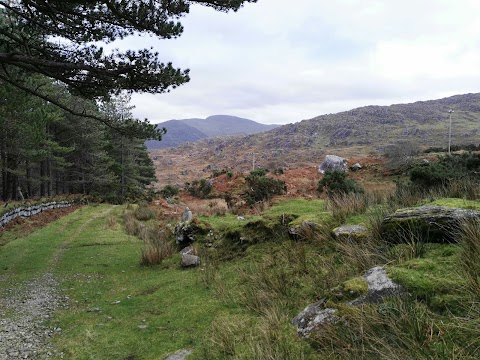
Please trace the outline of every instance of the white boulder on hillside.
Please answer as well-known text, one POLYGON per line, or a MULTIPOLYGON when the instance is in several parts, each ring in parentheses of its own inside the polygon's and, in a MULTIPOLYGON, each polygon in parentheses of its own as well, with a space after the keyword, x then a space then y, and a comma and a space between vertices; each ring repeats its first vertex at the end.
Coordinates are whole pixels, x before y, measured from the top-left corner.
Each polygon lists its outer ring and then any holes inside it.
POLYGON ((323 174, 328 171, 341 171, 346 172, 347 170, 347 160, 341 157, 334 155, 326 155, 324 161, 320 164, 319 169, 319 173, 323 174))

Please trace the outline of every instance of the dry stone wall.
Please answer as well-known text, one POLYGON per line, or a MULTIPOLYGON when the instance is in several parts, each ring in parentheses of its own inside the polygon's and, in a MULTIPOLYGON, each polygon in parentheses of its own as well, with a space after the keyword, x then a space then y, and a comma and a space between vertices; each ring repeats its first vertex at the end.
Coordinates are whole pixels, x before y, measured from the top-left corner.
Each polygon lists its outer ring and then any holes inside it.
POLYGON ((70 207, 74 203, 67 201, 61 201, 55 202, 56 201, 52 202, 40 204, 29 206, 25 206, 19 207, 5 214, 0 217, 0 227, 3 227, 15 219, 19 217, 23 217, 23 218, 32 216, 40 213, 44 211, 53 209, 70 207))

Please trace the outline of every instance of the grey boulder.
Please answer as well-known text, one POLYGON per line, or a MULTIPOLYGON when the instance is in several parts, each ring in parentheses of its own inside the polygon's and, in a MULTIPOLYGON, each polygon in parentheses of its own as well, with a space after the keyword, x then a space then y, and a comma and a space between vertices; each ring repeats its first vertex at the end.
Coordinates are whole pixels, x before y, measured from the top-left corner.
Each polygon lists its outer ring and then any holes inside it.
POLYGON ((194 267, 200 265, 200 257, 190 254, 184 254, 186 253, 182 254, 181 262, 181 266, 184 267, 194 267))
POLYGON ((323 174, 328 171, 337 171, 346 172, 347 170, 347 160, 341 157, 334 155, 326 155, 324 161, 320 164, 319 169, 319 173, 323 174))

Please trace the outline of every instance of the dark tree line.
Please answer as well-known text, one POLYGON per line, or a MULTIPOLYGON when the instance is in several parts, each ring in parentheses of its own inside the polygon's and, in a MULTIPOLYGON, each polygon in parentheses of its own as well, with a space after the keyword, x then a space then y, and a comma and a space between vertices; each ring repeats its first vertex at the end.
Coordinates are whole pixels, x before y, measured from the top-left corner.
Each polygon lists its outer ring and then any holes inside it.
POLYGON ((164 39, 176 38, 182 34, 183 28, 179 21, 195 4, 211 7, 219 11, 237 10, 244 4, 253 0, 0 0, 0 196, 3 200, 74 193, 93 194, 123 198, 138 195, 154 178, 154 170, 143 144, 145 139, 161 139, 165 129, 159 130, 146 120, 133 119, 125 93, 139 92, 162 93, 189 81, 189 71, 175 68, 171 63, 161 62, 158 53, 150 49, 105 52, 102 45, 136 34, 149 35, 164 39))
MULTIPOLYGON (((3 201, 68 194, 84 194, 97 195, 110 200, 120 201, 128 197, 137 197, 145 193, 145 187, 155 179, 154 168, 144 145, 145 139, 130 137, 94 119, 73 115, 35 96, 29 95, 13 86, 0 82, 0 196, 3 201)), ((60 96, 73 108, 83 109, 88 108, 90 112, 97 114, 120 126, 133 120, 128 95, 119 95, 99 105, 95 102, 71 95, 64 86, 50 81, 48 91, 55 96, 60 96)), ((36 81, 44 86, 46 79, 24 79, 34 85, 36 81)))

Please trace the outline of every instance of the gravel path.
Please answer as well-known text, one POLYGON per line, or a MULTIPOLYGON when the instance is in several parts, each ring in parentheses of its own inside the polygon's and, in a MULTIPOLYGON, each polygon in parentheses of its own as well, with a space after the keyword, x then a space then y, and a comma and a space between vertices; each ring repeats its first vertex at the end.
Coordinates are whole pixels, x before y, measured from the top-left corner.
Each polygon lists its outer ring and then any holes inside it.
POLYGON ((58 289, 58 281, 52 274, 58 262, 62 256, 66 248, 88 225, 92 221, 109 213, 114 208, 111 207, 82 223, 76 230, 74 234, 64 241, 51 258, 48 268, 45 273, 24 284, 19 284, 13 288, 6 289, 0 300, 0 360, 39 359, 64 358, 63 354, 56 351, 50 344, 51 337, 61 332, 61 328, 53 327, 48 327, 46 323, 57 309, 68 307, 69 298, 61 293, 58 289))
POLYGON ((61 307, 66 307, 69 299, 61 296, 57 290, 57 283, 51 273, 47 273, 42 276, 16 288, 11 288, 6 290, 7 297, 0 299, 0 360, 33 359, 47 359, 53 356, 63 358, 62 354, 56 353, 49 345, 50 338, 62 330, 58 328, 50 328, 45 325, 45 321, 51 317, 54 311, 61 307))

